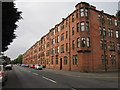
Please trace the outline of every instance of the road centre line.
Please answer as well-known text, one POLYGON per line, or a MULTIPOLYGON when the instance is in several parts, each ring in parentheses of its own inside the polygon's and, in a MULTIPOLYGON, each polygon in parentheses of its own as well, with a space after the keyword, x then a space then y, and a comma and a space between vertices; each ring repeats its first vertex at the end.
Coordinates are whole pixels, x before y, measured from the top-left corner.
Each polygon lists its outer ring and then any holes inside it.
POLYGON ((57 82, 53 80, 43 76, 41 77, 43 78, 50 81, 54 83, 55 83, 57 82))

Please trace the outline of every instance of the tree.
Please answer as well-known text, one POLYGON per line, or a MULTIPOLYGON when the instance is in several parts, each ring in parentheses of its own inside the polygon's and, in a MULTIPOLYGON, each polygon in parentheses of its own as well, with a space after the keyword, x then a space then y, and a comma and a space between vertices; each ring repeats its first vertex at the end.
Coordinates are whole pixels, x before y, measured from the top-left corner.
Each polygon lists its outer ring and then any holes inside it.
POLYGON ((17 63, 22 64, 22 55, 19 55, 17 58, 12 61, 10 61, 14 64, 19 64, 17 63))
POLYGON ((12 43, 14 38, 15 40, 16 36, 14 33, 16 28, 18 27, 15 23, 20 19, 22 19, 21 14, 23 12, 19 12, 17 9, 17 7, 16 9, 13 2, 2 2, 2 52, 6 51, 8 49, 8 45, 10 45, 11 41, 12 43))
POLYGON ((120 10, 116 13, 116 17, 119 17, 120 19, 120 10))

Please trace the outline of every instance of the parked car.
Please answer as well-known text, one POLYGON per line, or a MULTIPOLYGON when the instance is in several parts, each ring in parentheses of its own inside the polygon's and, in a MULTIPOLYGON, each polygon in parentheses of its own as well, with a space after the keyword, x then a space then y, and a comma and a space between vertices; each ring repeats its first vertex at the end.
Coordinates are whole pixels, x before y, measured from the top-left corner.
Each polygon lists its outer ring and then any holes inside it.
POLYGON ((29 65, 30 68, 34 68, 35 66, 31 64, 32 65, 29 65))
POLYGON ((43 66, 41 65, 37 65, 39 64, 35 65, 35 69, 38 70, 42 70, 43 66))
POLYGON ((26 66, 24 65, 26 64, 21 64, 22 67, 26 66))
POLYGON ((29 67, 29 65, 27 64, 25 64, 24 67, 29 67))
POLYGON ((5 66, 5 69, 8 70, 12 70, 12 64, 9 64, 5 66))
POLYGON ((7 80, 7 71, 5 70, 5 66, 4 65, 0 65, 0 82, 2 85, 3 87, 4 85, 7 80))

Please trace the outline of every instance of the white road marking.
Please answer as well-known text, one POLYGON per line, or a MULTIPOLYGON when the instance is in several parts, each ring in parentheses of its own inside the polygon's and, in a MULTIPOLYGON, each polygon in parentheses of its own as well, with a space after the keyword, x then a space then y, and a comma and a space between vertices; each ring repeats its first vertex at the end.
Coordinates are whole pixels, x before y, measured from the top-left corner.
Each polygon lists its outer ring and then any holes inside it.
POLYGON ((35 75, 39 75, 37 73, 33 73, 35 75))
POLYGON ((53 80, 43 76, 41 77, 43 78, 50 81, 54 83, 55 83, 57 82, 53 80))
POLYGON ((77 89, 71 88, 72 90, 76 90, 77 89))
POLYGON ((30 72, 32 71, 27 71, 30 72))

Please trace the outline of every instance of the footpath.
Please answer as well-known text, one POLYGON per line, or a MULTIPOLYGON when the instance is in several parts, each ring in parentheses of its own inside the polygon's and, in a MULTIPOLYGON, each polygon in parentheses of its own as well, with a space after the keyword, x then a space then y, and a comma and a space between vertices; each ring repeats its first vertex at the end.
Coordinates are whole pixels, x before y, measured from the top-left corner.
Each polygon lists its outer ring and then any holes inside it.
POLYGON ((57 74, 65 75, 70 76, 77 77, 81 77, 92 78, 90 77, 97 78, 120 78, 120 73, 116 72, 118 71, 112 72, 92 72, 94 73, 88 72, 89 73, 81 72, 69 71, 61 70, 51 69, 45 68, 44 71, 51 72, 57 74))

